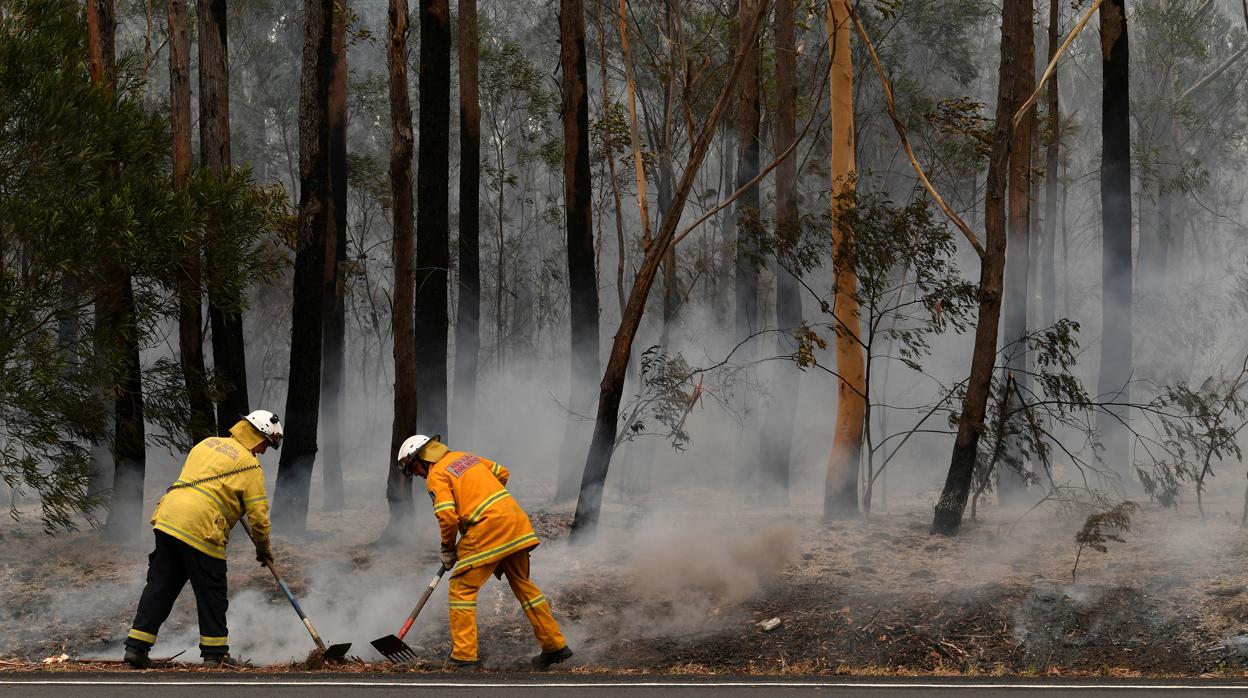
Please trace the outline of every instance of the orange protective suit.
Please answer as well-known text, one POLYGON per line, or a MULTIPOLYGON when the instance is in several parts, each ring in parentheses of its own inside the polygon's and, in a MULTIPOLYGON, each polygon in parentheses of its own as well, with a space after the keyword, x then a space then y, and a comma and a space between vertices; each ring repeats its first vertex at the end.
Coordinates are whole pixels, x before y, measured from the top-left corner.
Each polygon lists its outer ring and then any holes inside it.
POLYGON ((449 451, 436 461, 428 470, 427 485, 440 529, 443 549, 456 549, 457 560, 448 589, 453 659, 474 662, 477 658, 476 596, 490 574, 505 575, 531 624, 543 651, 550 652, 562 649, 566 644, 544 595, 529 579, 529 551, 539 543, 528 517, 504 486, 510 477, 508 471, 499 464, 467 452, 449 451))

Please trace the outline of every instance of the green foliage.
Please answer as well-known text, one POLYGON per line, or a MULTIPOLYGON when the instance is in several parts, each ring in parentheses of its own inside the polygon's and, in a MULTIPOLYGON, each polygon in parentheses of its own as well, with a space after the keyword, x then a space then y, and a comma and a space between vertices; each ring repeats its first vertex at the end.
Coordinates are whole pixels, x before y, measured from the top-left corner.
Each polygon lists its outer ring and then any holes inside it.
POLYGON ((1081 530, 1076 533, 1077 554, 1071 573, 1072 584, 1075 580, 1078 565, 1084 551, 1090 549, 1104 554, 1108 552, 1107 542, 1125 542, 1120 533, 1130 532, 1131 517, 1140 509, 1133 501, 1123 501, 1106 510, 1088 516, 1081 530))
MULTIPOLYGON (((0 22, 0 175, 0 476, 12 491, 10 514, 18 518, 25 496, 39 497, 43 526, 50 532, 73 529, 83 514, 90 523, 97 500, 86 493, 93 468, 90 445, 109 443, 113 432, 105 407, 121 377, 116 332, 136 332, 140 349, 161 342, 177 310, 178 263, 207 229, 214 231, 214 255, 206 261, 205 287, 228 308, 241 308, 246 285, 273 276, 280 261, 275 247, 256 244, 286 211, 285 198, 275 190, 257 188, 243 169, 220 180, 198 171, 186 192, 173 192, 169 172, 170 144, 165 117, 145 110, 137 92, 141 85, 121 61, 115 95, 91 84, 86 61, 85 21, 78 4, 69 0, 38 2, 9 2, 0 22), (93 322, 92 309, 105 291, 104 266, 122 269, 132 280, 136 304, 134 329, 93 322)), ((182 377, 176 364, 165 359, 145 372, 151 421, 161 428, 148 432, 152 444, 185 447, 187 414, 182 377)))
POLYGON ((1158 396, 1145 409, 1157 426, 1159 434, 1147 466, 1137 463, 1137 473, 1146 492, 1164 506, 1176 506, 1182 483, 1195 483, 1199 509, 1204 516, 1202 497, 1207 479, 1214 475, 1214 466, 1229 458, 1242 463, 1243 454, 1236 437, 1248 424, 1248 396, 1245 392, 1248 370, 1248 365, 1232 378, 1207 377, 1195 390, 1184 383, 1163 387, 1158 396))

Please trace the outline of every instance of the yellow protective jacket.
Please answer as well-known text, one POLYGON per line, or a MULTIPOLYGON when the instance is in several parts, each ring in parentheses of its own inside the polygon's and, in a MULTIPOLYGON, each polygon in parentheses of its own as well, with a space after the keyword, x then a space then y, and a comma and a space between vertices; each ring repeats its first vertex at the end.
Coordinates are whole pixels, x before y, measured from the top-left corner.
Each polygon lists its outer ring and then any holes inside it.
POLYGON ((225 559, 230 531, 245 511, 258 546, 266 546, 271 528, 263 474, 258 460, 250 451, 265 438, 246 421, 238 421, 230 431, 231 437, 210 437, 200 442, 190 451, 178 479, 158 503, 151 520, 153 527, 213 557, 225 559))
POLYGON ((537 546, 539 541, 526 514, 505 487, 509 477, 508 471, 499 464, 467 452, 449 451, 430 467, 427 477, 427 486, 439 524, 442 547, 456 547, 458 560, 453 574, 459 574, 470 569, 537 546))

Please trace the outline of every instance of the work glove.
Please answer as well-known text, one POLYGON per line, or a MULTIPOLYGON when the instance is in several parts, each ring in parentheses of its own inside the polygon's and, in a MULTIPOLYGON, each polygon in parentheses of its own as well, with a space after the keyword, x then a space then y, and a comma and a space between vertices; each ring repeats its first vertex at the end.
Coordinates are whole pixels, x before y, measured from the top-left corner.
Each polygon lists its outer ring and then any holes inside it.
POLYGON ((263 566, 267 566, 275 561, 272 552, 270 544, 266 542, 262 545, 257 545, 256 550, 256 560, 263 566))
POLYGON ((457 560, 457 553, 455 549, 456 548, 443 546, 440 552, 440 558, 443 566, 448 570, 453 569, 457 560))

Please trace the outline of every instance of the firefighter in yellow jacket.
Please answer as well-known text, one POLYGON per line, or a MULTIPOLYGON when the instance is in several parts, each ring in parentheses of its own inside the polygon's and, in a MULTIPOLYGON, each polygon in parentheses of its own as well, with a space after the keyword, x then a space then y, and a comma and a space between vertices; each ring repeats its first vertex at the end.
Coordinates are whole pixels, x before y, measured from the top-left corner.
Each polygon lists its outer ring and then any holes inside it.
POLYGON ((532 659, 533 668, 542 670, 573 656, 551 612, 549 601, 529 578, 529 551, 540 543, 525 512, 505 488, 510 474, 501 465, 468 452, 451 451, 436 437, 418 435, 408 438, 399 449, 398 460, 405 473, 425 477, 441 533, 441 564, 453 573, 448 588, 452 664, 465 667, 478 667, 476 611, 478 592, 491 574, 505 577, 530 622, 543 652, 532 659))
POLYGON ((206 666, 237 665, 228 655, 226 551, 230 531, 244 513, 248 517, 256 544, 258 561, 265 565, 273 560, 269 540, 270 524, 264 478, 257 456, 266 452, 270 445, 278 449, 284 432, 277 416, 265 410, 255 410, 231 427, 229 437, 209 437, 192 448, 179 476, 159 502, 151 519, 156 545, 149 558, 147 579, 126 644, 125 661, 136 669, 150 667, 149 652, 185 583, 190 580, 196 599, 200 632, 200 651, 206 666))

